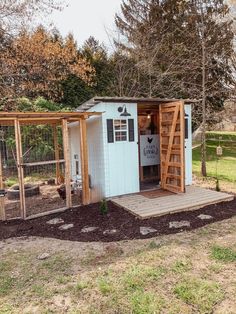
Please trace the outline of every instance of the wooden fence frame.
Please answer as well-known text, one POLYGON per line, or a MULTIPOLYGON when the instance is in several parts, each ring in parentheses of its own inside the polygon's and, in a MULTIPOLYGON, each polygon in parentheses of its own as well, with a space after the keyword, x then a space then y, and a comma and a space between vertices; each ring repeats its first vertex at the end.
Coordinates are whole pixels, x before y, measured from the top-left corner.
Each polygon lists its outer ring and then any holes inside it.
MULTIPOLYGON (((71 190, 71 176, 70 171, 71 167, 70 154, 70 149, 68 124, 72 122, 79 122, 80 130, 80 149, 81 163, 82 185, 82 202, 85 206, 90 203, 89 179, 88 164, 87 132, 86 120, 91 116, 100 115, 102 113, 92 112, 0 112, 0 126, 13 126, 15 131, 16 151, 16 155, 18 175, 20 196, 20 214, 22 219, 26 219, 26 211, 24 187, 24 168, 25 164, 23 162, 21 136, 21 126, 28 125, 39 125, 43 124, 52 126, 54 137, 54 146, 56 169, 56 181, 58 184, 59 178, 59 165, 62 160, 59 160, 58 141, 56 129, 59 125, 62 129, 64 153, 65 171, 66 203, 66 208, 72 207, 71 190)), ((4 202, 4 198, 1 196, 0 203, 0 220, 6 220, 6 216, 4 202)), ((3 189, 2 160, 0 155, 0 188, 3 189)))

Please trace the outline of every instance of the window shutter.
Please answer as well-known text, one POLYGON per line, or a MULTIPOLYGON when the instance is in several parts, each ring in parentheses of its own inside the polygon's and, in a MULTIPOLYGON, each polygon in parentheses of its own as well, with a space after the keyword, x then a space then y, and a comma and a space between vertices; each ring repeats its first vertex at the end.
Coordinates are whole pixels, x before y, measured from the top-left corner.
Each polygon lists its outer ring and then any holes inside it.
POLYGON ((188 123, 188 116, 185 116, 185 139, 188 139, 189 135, 188 132, 189 134, 188 123))
POLYGON ((134 142, 135 138, 134 137, 134 119, 128 119, 128 126, 129 136, 129 140, 130 142, 134 142))
POLYGON ((114 141, 114 137, 113 124, 113 120, 111 119, 107 119, 107 135, 108 143, 113 143, 114 141))

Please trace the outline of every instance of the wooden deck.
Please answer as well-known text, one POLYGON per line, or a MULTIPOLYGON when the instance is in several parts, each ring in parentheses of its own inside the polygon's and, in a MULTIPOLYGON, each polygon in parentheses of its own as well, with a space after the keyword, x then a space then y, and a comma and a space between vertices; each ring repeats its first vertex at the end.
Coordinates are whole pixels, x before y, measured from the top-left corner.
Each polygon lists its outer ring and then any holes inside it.
POLYGON ((172 213, 178 212, 195 210, 211 204, 214 204, 225 201, 231 201, 235 197, 229 194, 206 189, 194 186, 188 186, 186 189, 186 193, 174 194, 167 195, 157 192, 162 190, 156 190, 156 198, 155 195, 155 191, 148 192, 128 195, 118 197, 114 197, 110 200, 117 205, 129 211, 140 218, 145 219, 152 217, 156 217, 172 213))

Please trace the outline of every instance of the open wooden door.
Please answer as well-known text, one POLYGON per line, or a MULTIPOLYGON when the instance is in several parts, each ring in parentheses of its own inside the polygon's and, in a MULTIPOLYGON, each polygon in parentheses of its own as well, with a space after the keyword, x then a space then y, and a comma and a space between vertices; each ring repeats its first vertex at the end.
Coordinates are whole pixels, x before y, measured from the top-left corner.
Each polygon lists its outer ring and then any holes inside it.
POLYGON ((161 184, 162 188, 170 191, 176 193, 185 192, 185 179, 184 140, 185 136, 184 135, 184 104, 181 100, 177 102, 169 103, 160 105, 160 144, 161 166, 161 184))

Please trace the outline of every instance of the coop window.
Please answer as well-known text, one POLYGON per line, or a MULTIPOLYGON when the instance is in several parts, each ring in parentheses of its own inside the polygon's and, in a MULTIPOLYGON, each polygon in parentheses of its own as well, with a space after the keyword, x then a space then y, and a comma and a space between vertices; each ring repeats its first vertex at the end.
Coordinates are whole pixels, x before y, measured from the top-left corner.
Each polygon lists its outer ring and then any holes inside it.
POLYGON ((118 120, 114 120, 114 128, 115 140, 116 142, 127 141, 127 132, 128 134, 127 120, 123 119, 116 119, 118 120))

